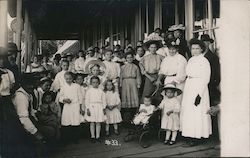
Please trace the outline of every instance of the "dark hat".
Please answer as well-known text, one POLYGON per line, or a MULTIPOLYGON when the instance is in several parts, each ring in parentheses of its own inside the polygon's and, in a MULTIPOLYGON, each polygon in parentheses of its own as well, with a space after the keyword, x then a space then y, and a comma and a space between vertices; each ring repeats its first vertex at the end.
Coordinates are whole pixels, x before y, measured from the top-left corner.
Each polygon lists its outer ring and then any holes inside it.
POLYGON ((146 50, 147 49, 149 48, 151 44, 156 44, 156 45, 158 49, 162 47, 163 46, 162 41, 163 40, 150 40, 145 42, 144 41, 143 46, 146 50))
POLYGON ((36 85, 39 80, 40 77, 38 73, 23 73, 21 76, 21 85, 36 85))
POLYGON ((213 38, 212 40, 208 34, 204 34, 202 35, 201 36, 201 40, 204 41, 210 41, 208 42, 212 43, 214 42, 213 38))
POLYGON ((166 44, 168 48, 174 48, 179 49, 180 47, 180 46, 172 43, 168 43, 166 44))
POLYGON ((173 84, 166 84, 163 89, 164 90, 170 89, 178 93, 176 94, 179 95, 182 93, 182 92, 183 91, 178 88, 175 88, 177 87, 173 84))
POLYGON ((11 42, 9 42, 7 48, 8 46, 8 53, 11 53, 9 54, 20 52, 20 50, 18 50, 17 45, 15 43, 11 42))

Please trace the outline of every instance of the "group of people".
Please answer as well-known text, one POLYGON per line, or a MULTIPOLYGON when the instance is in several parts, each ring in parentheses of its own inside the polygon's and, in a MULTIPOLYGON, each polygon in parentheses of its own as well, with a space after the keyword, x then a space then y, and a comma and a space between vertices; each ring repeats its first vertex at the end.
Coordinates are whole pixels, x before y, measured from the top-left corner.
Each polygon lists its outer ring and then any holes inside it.
MULTIPOLYGON (((3 141, 6 135, 28 134, 31 140, 42 143, 61 139, 63 143, 75 142, 79 141, 79 126, 83 123, 89 123, 90 137, 91 142, 101 142, 101 124, 105 123, 106 136, 110 135, 110 125, 113 125, 115 134, 119 134, 118 123, 141 125, 146 124, 151 114, 157 110, 162 110, 161 123, 161 128, 167 131, 164 144, 175 145, 178 130, 182 136, 187 138, 187 146, 197 145, 197 139, 208 138, 212 133, 212 126, 211 115, 215 115, 215 110, 210 106, 218 106, 219 100, 220 66, 218 56, 208 48, 213 41, 207 34, 201 35, 201 39, 190 39, 189 46, 182 36, 182 32, 185 28, 181 25, 176 25, 169 28, 169 34, 165 37, 161 37, 161 30, 157 29, 144 40, 138 42, 135 49, 129 44, 123 51, 120 45, 115 46, 114 50, 107 48, 91 48, 86 51, 79 50, 77 60, 72 53, 62 56, 58 54, 54 55, 52 65, 47 56, 34 56, 32 64, 26 68, 26 72, 20 76, 15 60, 17 51, 17 47, 10 42, 8 50, 1 48, 0 64, 1 76, 0 86, 1 118, 1 129, 5 133, 1 139, 3 141), (20 129, 14 132, 13 128, 20 129), (12 118, 12 122, 6 118, 12 118)), ((16 139, 23 143, 22 139, 13 137, 6 141, 8 145, 13 146, 13 141, 16 139)), ((10 154, 9 147, 1 150, 1 154, 10 154)))

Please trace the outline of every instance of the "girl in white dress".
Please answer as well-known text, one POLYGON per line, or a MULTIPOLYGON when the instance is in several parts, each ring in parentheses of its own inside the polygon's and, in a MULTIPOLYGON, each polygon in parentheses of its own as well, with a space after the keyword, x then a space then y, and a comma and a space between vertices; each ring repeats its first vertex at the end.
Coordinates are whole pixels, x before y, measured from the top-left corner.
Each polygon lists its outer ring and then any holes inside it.
POLYGON ((100 84, 100 80, 99 77, 95 76, 94 76, 90 79, 91 87, 87 89, 86 94, 85 100, 85 104, 87 112, 86 120, 89 122, 90 122, 91 142, 95 143, 94 142, 96 141, 101 142, 100 137, 101 126, 101 122, 104 122, 105 120, 105 114, 106 102, 105 93, 99 88, 98 88, 100 84), (96 136, 95 134, 96 131, 96 136))
POLYGON ((120 123, 122 121, 121 112, 120 114, 121 103, 120 98, 118 92, 115 91, 115 87, 113 82, 111 81, 113 80, 107 80, 105 85, 104 89, 106 100, 107 105, 106 110, 106 114, 107 118, 106 123, 106 136, 109 136, 109 125, 112 124, 113 124, 114 128, 114 133, 117 135, 119 135, 118 128, 118 124, 116 123, 120 123))
POLYGON ((149 96, 145 96, 144 99, 144 104, 141 104, 139 110, 140 111, 136 114, 134 119, 133 122, 136 125, 143 125, 149 122, 148 121, 148 120, 153 112, 154 112, 155 108, 155 106, 151 104, 151 98, 149 96))
POLYGON ((104 89, 103 86, 104 88, 104 83, 106 79, 104 76, 100 75, 100 65, 96 64, 95 64, 91 66, 90 65, 90 69, 91 73, 85 78, 84 82, 88 87, 92 87, 91 83, 91 79, 93 76, 97 76, 98 77, 100 81, 99 88, 103 90, 104 89))
POLYGON ((163 89, 163 93, 161 94, 165 97, 164 98, 161 102, 158 108, 162 110, 161 126, 161 130, 162 129, 166 130, 166 135, 165 139, 164 144, 168 144, 171 145, 175 144, 177 133, 177 132, 180 128, 180 121, 179 117, 180 107, 180 103, 178 99, 177 100, 177 96, 181 94, 182 92, 180 89, 176 88, 177 87, 173 84, 167 84, 163 89), (172 132, 172 137, 170 141, 170 136, 172 132))
POLYGON ((61 88, 59 98, 59 102, 63 104, 64 104, 62 112, 61 121, 61 125, 63 126, 64 130, 63 134, 62 132, 65 141, 69 141, 69 136, 71 133, 71 137, 74 142, 77 142, 78 136, 78 128, 76 128, 80 125, 81 121, 81 116, 82 98, 82 94, 81 89, 79 85, 75 83, 73 83, 73 74, 70 72, 66 72, 64 76, 65 78, 66 84, 61 88))

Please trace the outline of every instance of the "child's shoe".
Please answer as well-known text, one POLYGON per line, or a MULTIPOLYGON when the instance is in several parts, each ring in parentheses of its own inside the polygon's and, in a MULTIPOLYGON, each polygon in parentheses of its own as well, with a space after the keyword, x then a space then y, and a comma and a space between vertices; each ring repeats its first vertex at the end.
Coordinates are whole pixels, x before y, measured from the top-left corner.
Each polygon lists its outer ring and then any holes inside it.
POLYGON ((117 136, 118 135, 120 134, 118 130, 114 130, 114 132, 117 136))
POLYGON ((91 143, 95 143, 95 138, 90 138, 91 143))
POLYGON ((109 131, 106 131, 106 135, 107 137, 110 136, 110 135, 109 131))
POLYGON ((164 145, 167 145, 169 142, 169 140, 165 140, 164 143, 164 145))
POLYGON ((172 139, 169 143, 169 145, 173 145, 177 142, 176 141, 172 141, 172 139))

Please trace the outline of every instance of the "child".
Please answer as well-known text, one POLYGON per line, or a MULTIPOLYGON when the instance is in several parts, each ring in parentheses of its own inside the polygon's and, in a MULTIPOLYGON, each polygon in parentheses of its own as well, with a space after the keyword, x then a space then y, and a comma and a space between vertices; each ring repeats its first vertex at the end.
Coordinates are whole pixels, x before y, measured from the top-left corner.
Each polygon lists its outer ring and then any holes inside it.
POLYGON ((140 111, 136 114, 134 119, 133 122, 136 125, 143 125, 147 123, 148 123, 148 119, 149 119, 151 114, 154 112, 155 108, 155 106, 151 104, 151 97, 149 96, 145 96, 144 99, 144 104, 141 104, 139 110, 140 111))
MULTIPOLYGON (((139 89, 141 85, 141 77, 139 67, 134 64, 133 63, 133 54, 131 53, 126 53, 126 57, 127 63, 121 67, 121 80, 120 85, 122 88, 122 93, 121 91, 122 97, 122 105, 123 111, 125 110, 129 112, 130 113, 128 117, 134 116, 136 109, 139 105, 138 89, 139 89)), ((131 120, 131 118, 125 118, 126 113, 123 113, 124 119, 126 119, 126 121, 131 120)))
POLYGON ((105 77, 100 75, 100 65, 96 64, 95 64, 91 66, 90 67, 91 74, 88 75, 85 79, 84 83, 88 85, 88 87, 91 87, 91 85, 90 81, 93 76, 95 76, 99 78, 100 82, 99 88, 103 89, 103 86, 105 81, 105 77))
POLYGON ((80 125, 81 121, 81 116, 82 98, 82 94, 81 89, 79 85, 75 83, 73 83, 73 73, 71 72, 66 72, 64 76, 66 81, 66 84, 61 88, 59 98, 59 102, 63 104, 64 104, 62 112, 62 116, 61 123, 64 129, 64 138, 67 143, 69 134, 72 134, 73 141, 77 144, 78 134, 77 132, 78 128, 76 128, 80 125), (67 132, 72 132, 70 133, 67 132))
POLYGON ((120 65, 118 63, 111 61, 113 53, 112 50, 107 50, 105 53, 105 61, 102 62, 104 63, 106 67, 105 74, 104 74, 106 78, 112 80, 113 84, 114 82, 115 87, 115 91, 118 92, 118 88, 120 75, 120 65))
MULTIPOLYGON (((77 73, 76 76, 75 83, 79 85, 80 85, 80 87, 82 95, 82 101, 81 114, 84 115, 85 113, 85 108, 86 110, 85 105, 85 96, 87 88, 86 84, 85 86, 83 82, 84 80, 84 75, 81 73, 77 73)), ((83 120, 81 121, 84 121, 84 118, 82 118, 83 120)))
POLYGON ((180 89, 176 88, 176 86, 172 84, 167 84, 163 89, 163 95, 164 97, 160 104, 158 108, 161 109, 162 109, 161 128, 165 130, 166 130, 166 137, 164 143, 164 144, 168 144, 171 145, 175 144, 177 133, 177 132, 180 128, 179 111, 180 113, 180 104, 177 98, 177 95, 179 95, 183 92, 180 89), (170 137, 171 133, 172 133, 172 137, 169 141, 170 137))
POLYGON ((106 136, 109 136, 109 125, 112 124, 113 124, 114 128, 114 133, 119 136, 118 127, 117 123, 120 123, 122 120, 120 110, 121 103, 120 98, 118 92, 115 91, 115 87, 113 82, 111 81, 113 80, 107 80, 105 85, 104 89, 106 100, 107 105, 106 110, 106 114, 107 118, 106 123, 106 136))
POLYGON ((53 100, 55 99, 55 95, 53 92, 49 91, 47 92, 45 92, 42 98, 42 105, 40 106, 40 110, 37 114, 38 118, 38 123, 40 128, 39 128, 43 135, 44 135, 48 138, 52 138, 54 137, 58 139, 60 135, 59 126, 60 128, 60 117, 61 111, 60 113, 60 108, 53 100))
POLYGON ((69 67, 69 62, 67 60, 63 60, 61 64, 62 69, 63 70, 58 73, 57 74, 55 77, 55 78, 51 86, 51 90, 54 92, 58 92, 61 88, 61 87, 65 85, 66 83, 64 76, 64 74, 68 71, 69 67))
POLYGON ((85 104, 87 111, 86 121, 90 122, 91 141, 91 142, 95 143, 95 140, 99 142, 101 142, 100 140, 101 122, 103 122, 105 121, 105 117, 106 100, 104 92, 99 88, 98 88, 100 84, 100 79, 96 76, 94 76, 90 78, 91 87, 87 90, 85 100, 85 104), (96 131, 96 136, 95 134, 96 131))
POLYGON ((50 88, 52 81, 51 79, 47 77, 43 77, 42 79, 41 77, 38 88, 34 90, 34 93, 37 99, 37 107, 32 107, 38 110, 40 110, 40 106, 42 105, 42 98, 44 93, 49 91, 50 89, 50 88))

